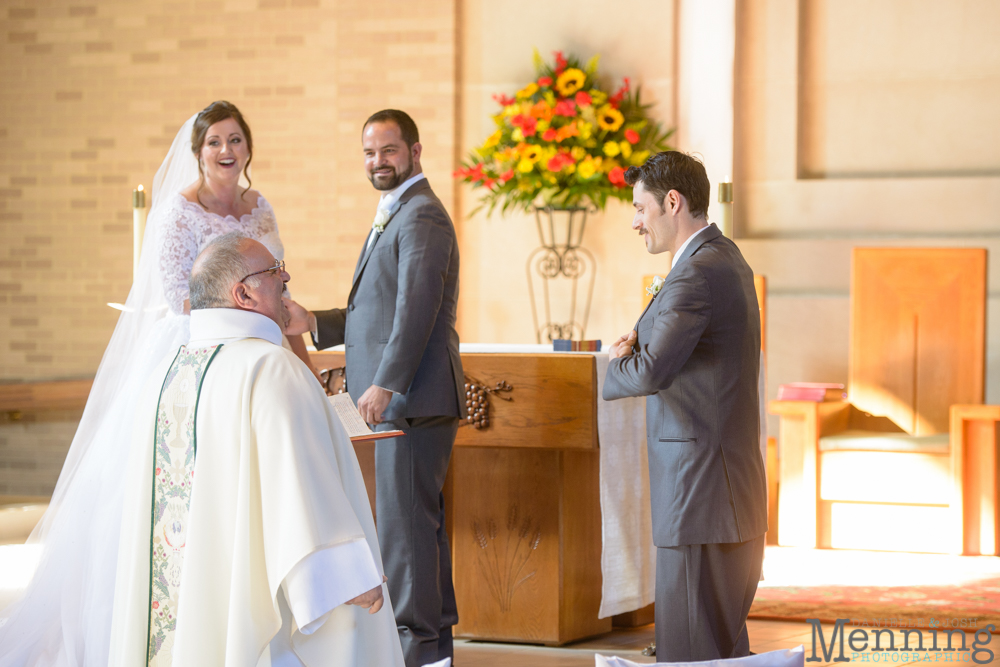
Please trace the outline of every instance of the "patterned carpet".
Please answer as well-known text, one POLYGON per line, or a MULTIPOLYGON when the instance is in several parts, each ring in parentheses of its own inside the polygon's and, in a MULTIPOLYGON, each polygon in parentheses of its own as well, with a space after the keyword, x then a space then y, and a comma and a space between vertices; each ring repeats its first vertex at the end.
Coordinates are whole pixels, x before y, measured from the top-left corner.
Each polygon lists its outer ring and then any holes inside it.
POLYGON ((804 620, 812 617, 830 623, 839 618, 851 619, 854 624, 880 625, 886 623, 913 627, 981 629, 992 623, 995 627, 993 633, 1000 634, 1000 558, 988 557, 972 558, 932 555, 768 548, 765 564, 765 580, 758 589, 750 614, 751 618, 777 620, 804 620))

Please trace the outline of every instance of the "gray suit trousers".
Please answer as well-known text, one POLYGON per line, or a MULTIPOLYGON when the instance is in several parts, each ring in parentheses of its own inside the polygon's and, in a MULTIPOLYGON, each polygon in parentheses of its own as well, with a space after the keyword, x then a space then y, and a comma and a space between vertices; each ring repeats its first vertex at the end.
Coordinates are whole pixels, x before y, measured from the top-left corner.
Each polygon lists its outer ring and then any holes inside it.
POLYGON ((376 430, 402 429, 405 436, 377 441, 375 450, 377 530, 388 588, 396 619, 406 667, 418 667, 453 656, 452 628, 458 619, 452 576, 449 544, 445 526, 445 511, 442 491, 459 421, 456 417, 423 417, 397 420, 379 425, 376 430))
POLYGON ((760 579, 765 540, 765 535, 741 543, 689 545, 657 548, 655 618, 656 662, 686 662, 735 658, 749 655, 749 640, 746 627, 746 619, 760 579))

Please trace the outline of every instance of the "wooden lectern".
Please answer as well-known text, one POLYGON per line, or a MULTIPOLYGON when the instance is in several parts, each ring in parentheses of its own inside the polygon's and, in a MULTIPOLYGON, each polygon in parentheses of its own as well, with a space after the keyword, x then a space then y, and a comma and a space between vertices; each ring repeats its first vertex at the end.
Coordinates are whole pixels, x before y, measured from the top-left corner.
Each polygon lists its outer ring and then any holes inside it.
MULTIPOLYGON (((589 354, 465 354, 462 358, 465 375, 491 388, 504 381, 513 387, 509 401, 491 398, 489 427, 480 430, 465 424, 458 431, 445 489, 454 578, 460 620, 454 635, 470 638, 557 645, 611 631, 611 619, 597 619, 601 598, 601 513, 600 506, 596 360, 589 354)), ((356 448, 374 511, 374 443, 356 443, 356 448)), ((311 354, 318 368, 343 367, 343 353, 323 352, 311 354)))

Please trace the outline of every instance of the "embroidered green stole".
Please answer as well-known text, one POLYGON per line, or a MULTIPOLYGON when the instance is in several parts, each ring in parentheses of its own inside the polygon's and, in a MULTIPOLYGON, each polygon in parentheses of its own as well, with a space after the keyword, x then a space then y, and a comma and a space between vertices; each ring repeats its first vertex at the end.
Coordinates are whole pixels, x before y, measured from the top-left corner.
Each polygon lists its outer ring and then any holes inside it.
POLYGON ((222 345, 196 349, 180 348, 164 380, 158 403, 154 436, 153 484, 151 510, 149 619, 148 627, 147 665, 151 667, 167 667, 171 665, 183 562, 197 448, 195 426, 201 387, 205 373, 222 345))

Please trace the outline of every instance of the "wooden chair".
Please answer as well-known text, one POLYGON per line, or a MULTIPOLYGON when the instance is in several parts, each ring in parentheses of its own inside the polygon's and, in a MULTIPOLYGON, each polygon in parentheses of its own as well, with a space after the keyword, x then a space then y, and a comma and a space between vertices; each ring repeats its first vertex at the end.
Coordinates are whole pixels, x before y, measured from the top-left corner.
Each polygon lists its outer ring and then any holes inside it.
POLYGON ((979 554, 997 554, 997 430, 1000 408, 984 406, 986 249, 856 248, 853 252, 848 400, 841 402, 772 401, 769 410, 781 417, 780 440, 779 544, 789 546, 824 547, 979 554))

